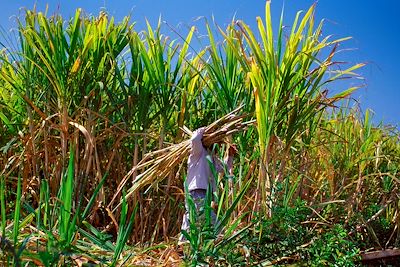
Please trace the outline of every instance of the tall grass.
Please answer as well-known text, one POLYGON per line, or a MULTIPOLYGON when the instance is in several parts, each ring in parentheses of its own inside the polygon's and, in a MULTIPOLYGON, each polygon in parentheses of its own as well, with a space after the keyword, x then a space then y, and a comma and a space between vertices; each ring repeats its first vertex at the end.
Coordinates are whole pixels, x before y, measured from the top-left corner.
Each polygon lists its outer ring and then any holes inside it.
POLYGON ((301 17, 301 12, 297 14, 288 37, 283 32, 283 17, 281 17, 278 33, 278 37, 274 39, 270 8, 271 4, 269 0, 266 5, 266 15, 265 24, 261 18, 257 18, 258 29, 262 42, 258 42, 252 30, 244 23, 238 23, 250 51, 247 63, 255 100, 259 139, 262 160, 261 161, 258 186, 264 210, 269 211, 268 202, 274 189, 274 184, 281 179, 284 174, 286 160, 294 140, 299 137, 305 130, 314 128, 308 122, 319 123, 314 119, 319 117, 321 112, 340 98, 348 96, 356 88, 351 88, 335 96, 328 98, 324 87, 345 75, 349 75, 354 70, 362 66, 362 64, 355 65, 334 75, 327 76, 330 71, 334 72, 334 57, 337 46, 348 38, 329 41, 328 37, 321 40, 322 22, 315 27, 314 16, 315 4, 301 17), (283 148, 280 166, 271 165, 272 161, 271 154, 278 142, 282 144, 283 148), (327 58, 321 58, 324 54, 328 54, 327 58), (278 168, 277 172, 270 169, 278 168))
MULTIPOLYGON (((352 87, 335 95, 329 93, 337 80, 357 76, 354 72, 364 64, 339 66, 336 59, 337 48, 349 38, 333 39, 322 35, 323 22, 317 23, 314 17, 315 5, 305 12, 297 14, 288 31, 283 26, 283 13, 277 29, 272 25, 271 2, 267 1, 264 19, 258 18, 255 30, 242 21, 234 21, 225 29, 218 29, 217 33, 206 23, 209 45, 193 52, 196 30, 193 26, 182 38, 172 40, 164 34, 161 21, 154 27, 147 22, 147 30, 137 32, 129 17, 120 22, 103 12, 96 16, 88 16, 78 9, 73 17, 67 20, 58 15, 49 16, 44 13, 28 10, 18 23, 19 47, 16 52, 5 46, 0 55, 0 146, 1 236, 12 243, 21 257, 49 267, 58 263, 70 264, 76 261, 72 254, 82 253, 88 261, 98 264, 116 264, 127 259, 126 243, 130 244, 170 240, 179 233, 184 207, 183 179, 186 165, 182 164, 170 177, 161 177, 157 186, 143 189, 126 200, 116 189, 125 175, 151 151, 187 138, 182 130, 185 126, 192 130, 210 123, 241 105, 249 120, 255 118, 257 123, 246 131, 231 137, 230 142, 236 143, 239 149, 233 173, 221 180, 218 234, 223 228, 228 229, 221 244, 233 244, 238 236, 234 230, 262 226, 261 218, 273 216, 274 207, 290 208, 301 198, 315 211, 312 216, 324 223, 343 220, 350 227, 357 225, 366 230, 365 239, 383 248, 400 242, 398 196, 400 152, 398 132, 384 126, 374 127, 369 114, 347 106, 339 108, 341 99, 348 98, 356 88, 352 87), (124 199, 120 208, 111 199, 124 199), (384 224, 388 225, 383 234, 379 229, 384 224), (380 235, 389 237, 383 243, 380 235)), ((215 253, 223 247, 214 239, 205 246, 215 253)), ((223 158, 226 147, 221 145, 217 153, 223 158)), ((139 169, 133 178, 145 170, 139 169)))

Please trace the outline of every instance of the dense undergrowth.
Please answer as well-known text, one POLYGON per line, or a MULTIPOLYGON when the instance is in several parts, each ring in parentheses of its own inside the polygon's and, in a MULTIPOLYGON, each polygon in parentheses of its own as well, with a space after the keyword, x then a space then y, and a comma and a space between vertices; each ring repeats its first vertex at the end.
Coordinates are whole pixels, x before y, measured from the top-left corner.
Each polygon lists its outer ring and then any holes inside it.
MULTIPOLYGON (((400 148, 398 131, 388 126, 372 124, 369 110, 363 113, 350 100, 355 86, 334 95, 329 91, 338 79, 358 77, 354 72, 363 64, 349 65, 336 60, 336 53, 347 38, 335 40, 322 36, 322 25, 314 22, 315 6, 296 16, 291 27, 272 27, 268 1, 264 20, 257 17, 257 29, 251 29, 242 21, 233 21, 226 29, 214 28, 207 24, 208 45, 196 51, 191 46, 198 30, 193 26, 185 36, 172 40, 162 33, 162 24, 138 33, 129 18, 117 23, 104 12, 97 17, 84 15, 80 9, 73 18, 66 20, 58 15, 49 16, 29 9, 18 23, 17 41, 2 44, 0 63, 0 129, 1 263, 19 265, 26 264, 48 266, 93 264, 104 265, 198 264, 247 266, 254 264, 270 265, 289 264, 351 266, 360 264, 360 252, 376 248, 398 247, 400 242, 399 185, 400 148), (185 162, 157 185, 136 190, 130 198, 124 198, 134 179, 144 170, 136 170, 124 189, 116 195, 116 189, 127 174, 149 152, 187 139, 181 128, 193 129, 211 123, 241 105, 240 112, 257 121, 246 130, 228 140, 237 144, 239 152, 235 159, 233 175, 221 176, 217 196, 219 222, 213 227, 209 222, 211 204, 204 206, 205 223, 193 224, 186 234, 189 241, 182 254, 175 246, 184 210, 184 193, 185 162)), ((215 148, 222 158, 226 146, 222 145, 215 148)))

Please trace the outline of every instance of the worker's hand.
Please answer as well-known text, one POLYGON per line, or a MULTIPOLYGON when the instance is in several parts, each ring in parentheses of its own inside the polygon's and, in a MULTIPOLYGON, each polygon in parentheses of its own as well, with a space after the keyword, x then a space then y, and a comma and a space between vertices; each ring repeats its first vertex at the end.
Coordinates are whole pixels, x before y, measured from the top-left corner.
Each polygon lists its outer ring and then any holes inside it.
POLYGON ((211 204, 211 208, 215 210, 219 207, 218 206, 216 202, 214 201, 212 201, 211 204))
POLYGON ((202 142, 203 135, 205 131, 205 127, 202 127, 194 131, 190 140, 191 142, 191 156, 198 157, 202 154, 204 150, 204 146, 202 142))
POLYGON ((237 145, 230 145, 228 150, 228 154, 229 156, 233 156, 237 154, 238 154, 238 150, 236 146, 237 145))
POLYGON ((200 141, 203 137, 205 131, 205 127, 200 127, 202 128, 199 128, 193 132, 193 134, 191 138, 192 140, 195 139, 200 139, 200 141))

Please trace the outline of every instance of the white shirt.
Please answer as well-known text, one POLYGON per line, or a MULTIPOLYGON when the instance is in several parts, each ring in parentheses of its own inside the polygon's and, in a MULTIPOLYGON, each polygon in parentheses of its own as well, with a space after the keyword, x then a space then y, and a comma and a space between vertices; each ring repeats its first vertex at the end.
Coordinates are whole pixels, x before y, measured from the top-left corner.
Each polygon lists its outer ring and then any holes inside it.
POLYGON ((188 188, 189 192, 193 190, 200 189, 207 190, 210 183, 213 191, 215 191, 216 187, 216 180, 210 167, 210 163, 213 165, 217 173, 219 173, 223 171, 222 163, 217 159, 215 157, 211 157, 207 151, 204 147, 202 143, 202 139, 203 135, 198 133, 198 131, 195 131, 191 139, 191 152, 188 159, 188 171, 186 181, 188 188))

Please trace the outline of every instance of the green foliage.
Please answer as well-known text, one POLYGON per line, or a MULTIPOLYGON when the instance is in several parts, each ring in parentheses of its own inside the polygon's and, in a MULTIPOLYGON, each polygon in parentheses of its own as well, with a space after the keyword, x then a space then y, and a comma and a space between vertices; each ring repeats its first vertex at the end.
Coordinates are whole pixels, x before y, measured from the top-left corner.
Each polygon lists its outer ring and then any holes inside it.
POLYGON ((272 217, 268 219, 260 215, 260 217, 255 220, 255 225, 253 230, 245 240, 247 247, 251 248, 253 255, 257 255, 256 258, 258 258, 272 261, 276 259, 294 254, 298 249, 298 247, 308 242, 311 237, 311 233, 308 228, 308 227, 302 224, 311 213, 303 201, 297 200, 294 206, 289 206, 275 205, 273 209, 272 217))
POLYGON ((59 222, 58 220, 59 227, 59 231, 61 242, 65 243, 66 247, 71 243, 75 232, 75 228, 76 218, 72 216, 72 211, 73 191, 74 187, 73 183, 74 175, 74 166, 75 150, 71 145, 70 152, 70 157, 68 166, 68 170, 65 176, 65 178, 62 182, 60 189, 60 202, 61 202, 59 215, 59 222))
POLYGON ((360 259, 358 244, 359 240, 351 238, 348 231, 341 224, 329 225, 318 227, 318 220, 309 220, 312 216, 312 210, 308 208, 305 202, 297 200, 293 206, 283 206, 275 205, 272 217, 268 219, 262 218, 257 219, 253 231, 242 241, 244 245, 252 250, 253 261, 268 263, 274 262, 281 264, 288 263, 296 261, 307 266, 353 266, 357 265, 360 259))
POLYGON ((355 242, 349 238, 349 233, 344 229, 342 225, 336 224, 324 233, 315 237, 312 243, 308 249, 303 253, 307 255, 308 261, 309 266, 357 266, 360 259, 360 250, 357 246, 357 242, 355 242))
POLYGON ((13 229, 12 233, 13 241, 14 246, 17 245, 19 235, 20 225, 21 205, 21 178, 19 175, 17 185, 17 193, 15 202, 15 206, 13 222, 13 229))
MULTIPOLYGON (((64 264, 73 264, 72 257, 76 254, 87 254, 81 248, 88 244, 97 246, 101 248, 105 251, 113 251, 112 261, 108 259, 104 260, 101 256, 92 255, 91 257, 101 262, 113 265, 118 261, 132 231, 133 220, 136 210, 130 215, 129 220, 126 219, 128 215, 128 206, 125 200, 122 206, 119 233, 115 245, 110 242, 108 237, 86 222, 84 220, 87 216, 90 209, 94 202, 101 187, 103 186, 106 176, 102 180, 91 197, 88 206, 85 207, 83 212, 80 211, 81 206, 74 201, 74 158, 75 152, 71 145, 69 164, 61 187, 58 193, 59 197, 57 201, 53 202, 50 199, 50 194, 47 180, 43 180, 40 189, 40 200, 38 208, 34 211, 27 203, 24 211, 22 208, 23 201, 21 201, 21 181, 20 177, 17 187, 17 194, 15 200, 16 205, 13 211, 13 231, 9 232, 4 228, 4 233, 1 237, 2 246, 1 249, 7 252, 7 259, 13 261, 18 267, 21 257, 33 259, 45 266, 58 266, 61 262, 64 264), (35 245, 34 252, 26 250, 26 246, 32 237, 45 242, 37 241, 35 245), (31 224, 31 227, 38 230, 31 234, 27 234, 21 231, 27 224, 31 224), (91 243, 81 240, 77 241, 76 236, 80 234, 88 239, 91 243), (28 213, 21 222, 20 216, 25 213, 28 213), (5 238, 9 236, 13 237, 11 242, 5 238), (36 218, 36 223, 33 223, 33 218, 36 218)), ((7 215, 4 210, 2 216, 4 223, 7 215)), ((3 181, 0 188, 4 187, 3 181)))
POLYGON ((137 204, 129 219, 127 220, 128 209, 128 205, 126 201, 125 194, 124 192, 123 199, 121 210, 121 215, 118 235, 117 238, 114 253, 113 261, 111 265, 112 266, 116 266, 118 260, 120 260, 119 258, 122 252, 131 233, 133 227, 134 219, 137 209, 137 204))
POLYGON ((5 180, 3 175, 1 175, 0 178, 0 196, 1 214, 1 236, 4 237, 5 235, 6 223, 6 211, 5 198, 7 191, 6 193, 5 186, 5 180))

